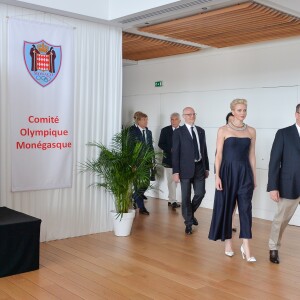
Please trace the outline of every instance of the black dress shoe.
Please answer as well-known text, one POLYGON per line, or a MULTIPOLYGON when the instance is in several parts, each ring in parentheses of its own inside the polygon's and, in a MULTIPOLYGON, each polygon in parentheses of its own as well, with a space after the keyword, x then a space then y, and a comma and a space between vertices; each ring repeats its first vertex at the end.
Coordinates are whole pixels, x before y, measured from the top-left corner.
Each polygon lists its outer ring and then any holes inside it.
POLYGON ((173 210, 174 209, 179 208, 181 205, 179 203, 175 202, 174 201, 171 205, 173 210))
POLYGON ((192 233, 192 226, 186 226, 185 231, 185 232, 187 235, 191 235, 192 233))
POLYGON ((169 200, 168 202, 168 206, 172 206, 172 204, 169 200))
POLYGON ((194 216, 193 218, 193 225, 197 226, 199 224, 196 218, 194 216))
POLYGON ((270 262, 274 263, 275 264, 279 264, 280 262, 278 252, 278 250, 270 250, 270 262))
POLYGON ((145 195, 141 196, 143 197, 143 199, 147 200, 148 199, 145 195))
POLYGON ((146 208, 144 207, 139 209, 139 213, 145 215, 149 215, 150 214, 146 208))

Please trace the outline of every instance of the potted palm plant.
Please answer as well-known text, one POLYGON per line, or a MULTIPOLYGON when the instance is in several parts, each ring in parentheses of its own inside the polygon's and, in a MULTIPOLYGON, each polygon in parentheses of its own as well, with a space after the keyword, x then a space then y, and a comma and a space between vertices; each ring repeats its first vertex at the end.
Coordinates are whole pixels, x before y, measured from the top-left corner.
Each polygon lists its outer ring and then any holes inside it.
POLYGON ((115 207, 114 218, 114 230, 116 235, 126 236, 130 234, 133 219, 136 211, 132 209, 132 197, 134 190, 138 190, 144 186, 154 187, 149 185, 150 179, 150 170, 153 166, 156 154, 153 149, 141 141, 137 141, 131 133, 130 126, 123 129, 118 133, 113 136, 111 145, 108 147, 101 143, 90 143, 87 145, 99 148, 99 153, 97 157, 82 164, 82 171, 89 172, 96 175, 99 179, 93 185, 100 188, 104 188, 113 195, 115 207), (123 233, 124 224, 120 224, 121 221, 129 223, 130 229, 123 233), (119 224, 121 227, 121 232, 117 232, 116 228, 119 224), (128 222, 128 214, 131 215, 132 220, 128 222))

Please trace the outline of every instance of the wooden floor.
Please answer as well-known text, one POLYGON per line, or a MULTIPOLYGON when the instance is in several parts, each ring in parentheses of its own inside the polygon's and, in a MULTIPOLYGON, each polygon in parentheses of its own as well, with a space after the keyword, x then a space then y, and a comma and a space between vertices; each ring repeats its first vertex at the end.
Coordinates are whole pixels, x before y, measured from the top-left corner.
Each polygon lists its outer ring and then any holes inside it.
POLYGON ((0 279, 0 299, 89 299, 225 299, 257 299, 300 299, 300 228, 289 226, 285 232, 282 248, 280 252, 281 264, 277 265, 271 264, 268 259, 268 237, 270 229, 270 222, 258 219, 253 219, 253 230, 252 251, 257 260, 254 264, 244 262, 238 250, 241 242, 238 238, 238 232, 234 234, 234 244, 236 255, 231 258, 224 255, 223 243, 210 241, 207 239, 212 210, 201 208, 196 212, 199 223, 191 236, 186 236, 180 210, 174 211, 167 207, 167 201, 155 199, 148 199, 146 205, 150 212, 150 216, 136 215, 131 236, 127 237, 117 237, 111 232, 41 243, 40 270, 7 277, 0 279))

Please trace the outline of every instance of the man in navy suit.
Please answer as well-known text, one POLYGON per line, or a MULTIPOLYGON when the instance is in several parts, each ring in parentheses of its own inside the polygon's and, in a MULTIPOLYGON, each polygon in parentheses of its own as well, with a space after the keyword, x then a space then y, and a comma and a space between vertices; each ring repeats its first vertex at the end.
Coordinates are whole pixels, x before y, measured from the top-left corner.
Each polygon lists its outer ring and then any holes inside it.
POLYGON ((273 144, 270 157, 267 190, 270 194, 271 199, 277 203, 277 210, 272 223, 271 231, 269 240, 270 260, 272 263, 279 264, 279 259, 278 250, 281 244, 281 239, 284 231, 290 220, 294 214, 298 206, 300 199, 300 104, 297 104, 295 114, 296 124, 279 130, 277 132, 273 144))
POLYGON ((179 113, 172 113, 170 117, 171 125, 165 127, 161 129, 161 131, 158 145, 163 151, 163 158, 162 163, 165 168, 165 172, 168 184, 168 190, 169 194, 168 196, 169 200, 168 205, 175 209, 181 206, 177 201, 176 193, 177 183, 173 181, 172 174, 172 145, 173 131, 178 128, 181 121, 179 113))
POLYGON ((183 111, 183 117, 185 121, 185 124, 174 131, 173 136, 172 160, 173 172, 173 181, 181 183, 182 199, 182 213, 185 225, 186 226, 185 231, 186 234, 192 234, 192 225, 198 225, 198 222, 194 215, 200 205, 205 194, 205 180, 209 174, 209 164, 206 144, 205 131, 198 126, 194 125, 196 117, 196 113, 192 107, 186 107, 183 111), (191 200, 191 188, 193 184, 194 196, 191 200))
MULTIPOLYGON (((138 127, 138 120, 137 122, 138 117, 141 113, 144 114, 140 111, 136 111, 134 114, 133 119, 134 119, 134 123, 131 127, 130 129, 132 130, 136 127, 138 127)), ((147 198, 143 193, 143 199, 147 199, 147 198)), ((134 203, 134 207, 136 210, 136 203, 134 203)))
MULTIPOLYGON (((130 131, 133 136, 137 141, 141 141, 149 146, 153 150, 154 150, 153 145, 152 132, 147 128, 148 122, 148 116, 142 112, 136 112, 135 115, 135 124, 130 127, 130 131)), ((146 208, 144 204, 144 193, 147 189, 150 183, 150 181, 148 185, 148 186, 135 191, 133 195, 133 198, 135 202, 139 209, 140 214, 149 215, 149 211, 146 208)), ((150 171, 149 169, 149 173, 150 175, 150 171)))

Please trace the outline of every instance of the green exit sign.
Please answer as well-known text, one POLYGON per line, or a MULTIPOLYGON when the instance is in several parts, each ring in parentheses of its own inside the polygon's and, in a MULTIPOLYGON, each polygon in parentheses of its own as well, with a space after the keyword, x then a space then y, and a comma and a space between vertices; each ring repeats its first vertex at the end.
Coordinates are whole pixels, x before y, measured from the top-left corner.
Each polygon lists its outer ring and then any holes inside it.
POLYGON ((155 83, 155 87, 162 87, 163 86, 163 82, 161 81, 156 81, 155 83))

